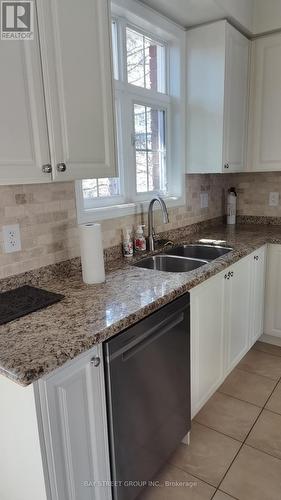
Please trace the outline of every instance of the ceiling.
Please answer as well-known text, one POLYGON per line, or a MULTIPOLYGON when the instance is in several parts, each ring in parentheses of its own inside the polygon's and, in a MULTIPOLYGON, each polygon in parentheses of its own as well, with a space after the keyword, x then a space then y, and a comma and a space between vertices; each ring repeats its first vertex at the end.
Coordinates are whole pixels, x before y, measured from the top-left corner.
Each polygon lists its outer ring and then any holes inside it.
POLYGON ((203 22, 215 20, 222 15, 221 9, 215 5, 213 0, 162 0, 139 0, 172 19, 179 24, 186 27, 201 23, 203 22))
POLYGON ((187 28, 200 24, 224 18, 231 20, 236 25, 246 32, 253 34, 257 34, 281 28, 281 0, 138 0, 149 6, 184 27, 187 28))

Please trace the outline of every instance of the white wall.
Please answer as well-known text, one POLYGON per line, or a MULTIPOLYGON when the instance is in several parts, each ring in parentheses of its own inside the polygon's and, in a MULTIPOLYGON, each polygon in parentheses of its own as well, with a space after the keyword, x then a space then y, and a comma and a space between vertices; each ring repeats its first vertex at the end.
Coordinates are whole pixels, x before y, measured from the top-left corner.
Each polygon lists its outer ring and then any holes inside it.
POLYGON ((281 28, 281 0, 255 0, 254 12, 253 29, 253 33, 256 34, 281 28))
POLYGON ((194 25, 227 17, 231 19, 234 23, 250 33, 257 34, 281 28, 281 0, 139 0, 140 2, 145 3, 185 27, 189 27, 194 25))
MULTIPOLYGON (((219 6, 225 11, 225 15, 231 18, 239 24, 244 28, 250 32, 252 32, 253 26, 254 10, 254 6, 255 0, 215 0, 215 3, 219 6)), ((269 0, 263 0, 265 3, 269 0)))

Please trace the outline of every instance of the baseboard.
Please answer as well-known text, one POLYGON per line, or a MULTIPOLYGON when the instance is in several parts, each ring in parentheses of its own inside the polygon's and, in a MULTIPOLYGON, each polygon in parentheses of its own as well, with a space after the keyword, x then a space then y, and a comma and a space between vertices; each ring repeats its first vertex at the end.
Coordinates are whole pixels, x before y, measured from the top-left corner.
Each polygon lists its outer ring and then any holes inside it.
POLYGON ((190 430, 182 440, 182 443, 186 445, 189 445, 190 443, 190 430))
POLYGON ((264 334, 258 339, 258 340, 263 342, 279 346, 281 346, 281 338, 275 336, 264 334))

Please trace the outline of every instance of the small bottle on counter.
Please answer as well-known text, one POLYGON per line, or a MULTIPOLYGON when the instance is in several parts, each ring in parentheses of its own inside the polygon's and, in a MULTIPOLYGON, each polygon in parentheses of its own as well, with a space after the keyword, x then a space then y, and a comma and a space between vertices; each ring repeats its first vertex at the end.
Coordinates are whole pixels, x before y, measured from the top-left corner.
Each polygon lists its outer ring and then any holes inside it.
POLYGON ((146 226, 142 225, 138 225, 135 234, 134 243, 135 251, 138 252, 142 252, 146 251, 146 240, 144 234, 143 228, 146 226))
POLYGON ((236 191, 234 187, 232 187, 228 190, 227 201, 227 224, 230 225, 234 225, 236 222, 236 213, 237 199, 237 195, 236 191))
POLYGON ((124 257, 132 257, 133 255, 133 241, 130 228, 125 228, 127 229, 123 230, 123 253, 124 257))

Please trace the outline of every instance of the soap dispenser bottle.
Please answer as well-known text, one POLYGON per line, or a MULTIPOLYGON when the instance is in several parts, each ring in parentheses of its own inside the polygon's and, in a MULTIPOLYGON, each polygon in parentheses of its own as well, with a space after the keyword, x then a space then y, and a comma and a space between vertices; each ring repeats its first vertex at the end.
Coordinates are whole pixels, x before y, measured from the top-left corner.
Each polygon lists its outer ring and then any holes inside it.
POLYGON ((132 257, 133 255, 133 241, 130 228, 125 228, 127 229, 123 230, 123 255, 126 257, 132 257))
POLYGON ((144 235, 143 228, 146 226, 142 225, 138 225, 135 233, 135 237, 134 241, 135 251, 138 252, 144 252, 146 249, 146 240, 144 235))

